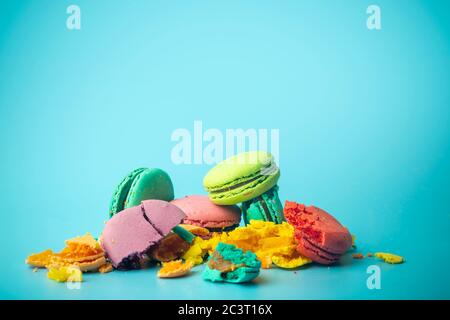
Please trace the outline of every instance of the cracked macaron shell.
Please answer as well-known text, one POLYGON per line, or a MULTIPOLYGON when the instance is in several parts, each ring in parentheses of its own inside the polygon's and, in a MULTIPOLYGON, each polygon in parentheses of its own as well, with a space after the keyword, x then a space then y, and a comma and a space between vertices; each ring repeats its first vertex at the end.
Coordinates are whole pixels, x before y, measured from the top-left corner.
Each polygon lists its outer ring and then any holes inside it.
POLYGON ((115 191, 111 201, 109 213, 110 217, 127 208, 138 206, 143 200, 154 199, 168 201, 174 200, 174 191, 172 182, 168 174, 161 169, 155 168, 140 168, 133 171, 122 180, 115 191))
POLYGON ((275 164, 273 156, 269 153, 262 151, 252 151, 239 154, 229 158, 221 162, 211 169, 204 178, 203 183, 205 190, 207 191, 212 202, 221 205, 231 205, 240 203, 251 199, 258 196, 272 188, 278 181, 280 174, 280 170, 275 164))
POLYGON ((307 206, 293 202, 286 201, 284 210, 284 214, 287 220, 295 229, 295 237, 298 243, 297 250, 303 255, 316 262, 327 265, 338 262, 340 258, 352 245, 352 238, 347 228, 341 225, 339 221, 324 210, 314 206, 307 206))
POLYGON ((157 200, 145 200, 141 205, 126 209, 113 216, 106 224, 101 237, 101 244, 111 262, 115 268, 126 268, 123 261, 135 261, 145 254, 177 225, 185 218, 185 214, 177 207, 165 201, 157 200))
POLYGON ((245 224, 249 224, 250 220, 255 220, 270 221, 274 222, 278 224, 282 223, 285 219, 283 213, 283 207, 279 198, 278 193, 278 186, 274 186, 273 188, 259 196, 251 200, 247 201, 242 204, 242 211, 245 224))

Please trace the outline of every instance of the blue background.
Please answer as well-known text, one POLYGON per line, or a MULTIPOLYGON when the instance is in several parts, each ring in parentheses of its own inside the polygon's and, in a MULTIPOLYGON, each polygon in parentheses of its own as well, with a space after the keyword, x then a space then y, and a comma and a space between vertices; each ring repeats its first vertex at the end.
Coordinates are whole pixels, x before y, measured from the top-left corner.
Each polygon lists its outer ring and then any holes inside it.
POLYGON ((199 1, 51 1, 1 0, 0 5, 0 228, 2 260, 0 271, 0 298, 51 298, 64 299, 95 298, 226 298, 274 299, 345 298, 450 298, 449 254, 450 206, 449 195, 450 167, 449 132, 450 10, 449 1, 375 0, 270 1, 258 0, 199 1), (172 176, 177 197, 203 192, 201 181, 209 165, 174 165, 171 160, 171 133, 178 128, 193 130, 193 120, 202 120, 204 128, 280 129, 280 197, 322 207, 332 213, 357 236, 358 252, 388 251, 404 255, 408 263, 393 266, 369 259, 353 260, 348 254, 339 265, 331 268, 314 265, 294 272, 266 269, 253 285, 211 284, 200 279, 201 267, 184 279, 157 280, 156 269, 86 275, 80 290, 70 290, 63 284, 47 280, 45 270, 34 273, 23 262, 28 254, 50 248, 60 250, 65 239, 88 232, 98 236, 106 219, 110 197, 119 180, 132 169, 143 166, 164 168, 172 176), (382 31, 369 31, 366 27, 366 8, 373 2, 382 8, 382 31), (70 32, 66 27, 66 8, 71 3, 81 7, 82 30, 70 32), (380 265, 382 273, 381 290, 368 290, 366 268, 372 264, 380 265))

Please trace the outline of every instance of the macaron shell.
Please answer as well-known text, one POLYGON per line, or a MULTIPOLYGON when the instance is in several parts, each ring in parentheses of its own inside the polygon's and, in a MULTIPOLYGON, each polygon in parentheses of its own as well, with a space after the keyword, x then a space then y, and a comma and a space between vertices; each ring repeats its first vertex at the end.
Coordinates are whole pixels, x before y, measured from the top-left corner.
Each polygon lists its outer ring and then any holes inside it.
POLYGON ((241 217, 241 209, 237 206, 219 206, 215 204, 205 195, 192 195, 171 201, 171 203, 181 209, 186 214, 186 218, 182 221, 184 223, 207 228, 224 228, 238 224, 239 224, 241 217))
POLYGON ((219 163, 208 172, 204 178, 203 183, 204 186, 207 191, 211 188, 221 187, 230 183, 233 183, 242 178, 257 174, 265 167, 269 166, 273 161, 273 156, 269 153, 262 151, 250 151, 233 156, 219 163))
POLYGON ((352 246, 352 239, 348 229, 341 225, 339 221, 324 210, 314 206, 310 206, 307 210, 313 214, 303 216, 307 222, 313 224, 312 230, 321 232, 321 236, 317 238, 315 232, 312 236, 304 235, 313 243, 317 242, 320 247, 329 252, 336 254, 343 254, 352 246))
POLYGON ((168 174, 163 170, 156 168, 148 169, 141 172, 134 180, 130 188, 124 207, 127 208, 140 205, 141 202, 145 200, 154 199, 166 201, 170 201, 174 199, 174 191, 172 182, 168 174))
POLYGON ((298 242, 297 251, 301 254, 314 261, 326 265, 333 264, 339 261, 341 255, 335 254, 330 253, 314 245, 304 238, 300 238, 302 239, 298 242))
POLYGON ((130 173, 125 177, 123 179, 119 184, 115 191, 111 201, 109 212, 110 216, 112 216, 117 213, 123 210, 125 202, 133 182, 139 174, 146 170, 145 168, 138 168, 130 173))
POLYGON ((145 251, 154 244, 158 242, 163 236, 145 219, 140 206, 137 207, 129 208, 113 216, 106 224, 101 237, 101 245, 114 267, 118 267, 122 260, 134 254, 139 254, 145 251))
POLYGON ((101 245, 115 268, 125 269, 129 268, 129 264, 135 268, 139 267, 137 262, 155 245, 175 227, 181 222, 185 215, 179 208, 167 202, 160 200, 146 200, 141 205, 125 209, 118 213, 108 220, 101 236, 101 245))
POLYGON ((174 227, 181 223, 186 216, 184 212, 176 206, 168 202, 160 200, 147 200, 142 202, 141 206, 146 218, 149 223, 164 236, 168 234, 174 227))
POLYGON ((317 207, 300 204, 294 202, 286 201, 284 212, 287 220, 295 229, 295 234, 298 244, 297 250, 302 254, 316 262, 324 264, 331 264, 337 262, 342 254, 343 254, 352 246, 352 239, 348 230, 340 224, 338 220, 325 211, 317 207))
POLYGON ((236 189, 223 192, 219 193, 209 193, 209 197, 213 203, 220 205, 231 205, 241 203, 252 199, 264 193, 276 185, 280 176, 280 171, 278 170, 275 174, 264 176, 263 175, 263 179, 255 181, 247 185, 240 187, 236 189))
POLYGON ((274 186, 273 188, 259 196, 251 200, 244 202, 242 205, 243 216, 245 224, 247 224, 252 220, 272 221, 278 224, 285 220, 283 213, 283 207, 280 200, 278 196, 278 186, 274 186))
POLYGON ((326 253, 318 251, 316 251, 315 247, 314 249, 309 246, 311 245, 305 244, 301 244, 299 243, 297 247, 297 252, 317 263, 324 265, 329 265, 334 264, 338 262, 340 258, 336 259, 329 257, 328 257, 326 253))

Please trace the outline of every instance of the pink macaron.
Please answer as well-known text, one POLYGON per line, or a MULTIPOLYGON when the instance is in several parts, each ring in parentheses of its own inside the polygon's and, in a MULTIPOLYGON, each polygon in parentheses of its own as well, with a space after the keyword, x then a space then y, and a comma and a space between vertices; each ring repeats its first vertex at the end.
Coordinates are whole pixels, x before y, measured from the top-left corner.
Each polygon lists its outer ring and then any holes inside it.
POLYGON ((228 231, 233 229, 239 225, 241 218, 241 211, 239 207, 235 205, 231 205, 223 206, 214 204, 206 195, 191 195, 171 201, 171 203, 178 207, 186 214, 186 218, 184 218, 183 223, 203 227, 208 229, 211 231, 228 231))
POLYGON ((179 224, 186 216, 182 210, 166 201, 158 200, 147 200, 142 202, 139 206, 128 208, 114 215, 106 224, 101 236, 101 246, 105 251, 108 258, 116 269, 126 270, 131 269, 138 269, 146 265, 149 260, 149 252, 154 247, 179 224))

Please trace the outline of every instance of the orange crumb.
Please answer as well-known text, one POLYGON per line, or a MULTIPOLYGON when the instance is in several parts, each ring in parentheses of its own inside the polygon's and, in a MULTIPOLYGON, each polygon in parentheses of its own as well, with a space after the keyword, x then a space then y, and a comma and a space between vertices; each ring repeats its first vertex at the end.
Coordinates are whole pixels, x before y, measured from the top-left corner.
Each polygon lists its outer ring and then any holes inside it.
POLYGON ((99 269, 98 269, 100 273, 107 273, 112 271, 113 269, 112 265, 111 263, 107 263, 99 267, 99 269))
POLYGON ((363 259, 364 257, 365 256, 361 253, 354 253, 356 254, 352 254, 353 259, 363 259))

